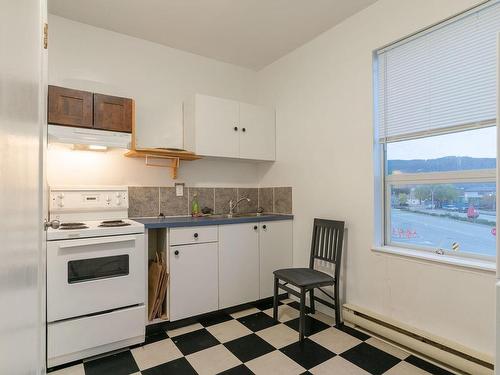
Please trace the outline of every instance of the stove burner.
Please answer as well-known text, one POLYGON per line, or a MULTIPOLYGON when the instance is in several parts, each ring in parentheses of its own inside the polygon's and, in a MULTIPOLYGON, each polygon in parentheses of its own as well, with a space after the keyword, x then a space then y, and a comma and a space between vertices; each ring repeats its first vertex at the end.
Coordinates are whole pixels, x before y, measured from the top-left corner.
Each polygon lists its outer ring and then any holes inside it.
POLYGON ((102 221, 99 227, 119 227, 128 226, 132 224, 125 222, 122 220, 110 220, 108 221, 102 221))
POLYGON ((65 223, 61 223, 59 229, 64 230, 84 229, 88 228, 89 227, 84 224, 85 223, 77 222, 69 222, 65 223))

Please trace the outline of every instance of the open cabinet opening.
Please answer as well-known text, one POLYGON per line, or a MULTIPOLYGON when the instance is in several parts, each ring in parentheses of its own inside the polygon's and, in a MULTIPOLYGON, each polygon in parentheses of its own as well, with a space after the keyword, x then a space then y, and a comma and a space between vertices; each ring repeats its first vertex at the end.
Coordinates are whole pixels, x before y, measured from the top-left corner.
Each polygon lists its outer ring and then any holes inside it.
POLYGON ((169 284, 170 278, 168 253, 167 250, 167 229, 163 228, 159 229, 151 229, 147 231, 148 243, 148 278, 147 299, 148 303, 147 316, 147 325, 169 320, 169 306, 168 302, 169 284))

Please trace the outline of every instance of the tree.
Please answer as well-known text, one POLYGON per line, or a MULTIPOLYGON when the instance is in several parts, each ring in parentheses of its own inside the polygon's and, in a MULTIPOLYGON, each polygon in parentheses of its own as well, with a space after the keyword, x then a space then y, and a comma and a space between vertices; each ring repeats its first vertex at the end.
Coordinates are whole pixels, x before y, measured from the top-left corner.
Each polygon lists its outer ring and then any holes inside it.
POLYGON ((399 193, 398 198, 399 205, 402 206, 407 205, 408 197, 409 196, 405 193, 399 193))
POLYGON ((481 197, 479 204, 480 208, 491 210, 494 210, 496 206, 496 195, 492 193, 493 194, 488 194, 481 197))
POLYGON ((455 201, 458 197, 458 193, 456 188, 452 185, 443 185, 439 184, 441 185, 435 185, 433 191, 433 195, 434 199, 436 202, 438 207, 442 207, 443 203, 455 201))
POLYGON ((421 185, 416 187, 414 191, 415 197, 421 201, 425 201, 431 199, 433 207, 442 207, 443 203, 454 201, 458 198, 458 193, 456 188, 452 185, 437 184, 435 185, 421 185))
POLYGON ((421 185, 416 187, 414 192, 415 196, 415 198, 420 200, 420 202, 424 201, 430 198, 431 198, 431 188, 427 185, 421 185))

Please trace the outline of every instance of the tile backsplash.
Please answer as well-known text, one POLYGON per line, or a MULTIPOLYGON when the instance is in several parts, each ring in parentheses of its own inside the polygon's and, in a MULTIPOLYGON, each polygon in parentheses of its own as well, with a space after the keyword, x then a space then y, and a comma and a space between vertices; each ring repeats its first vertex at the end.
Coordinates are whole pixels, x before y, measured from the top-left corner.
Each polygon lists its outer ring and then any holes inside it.
POLYGON ((158 214, 160 204, 159 193, 159 187, 129 187, 128 190, 129 202, 129 206, 128 213, 129 217, 148 217, 157 216, 158 214))
POLYGON ((218 214, 229 213, 229 200, 244 197, 250 198, 250 202, 242 201, 235 212, 244 213, 256 212, 259 207, 263 208, 264 212, 269 213, 292 214, 292 187, 238 188, 185 187, 183 197, 176 196, 175 187, 153 187, 129 186, 129 217, 156 217, 161 213, 166 216, 183 216, 190 215, 190 209, 193 196, 197 193, 200 208, 208 207, 218 214))

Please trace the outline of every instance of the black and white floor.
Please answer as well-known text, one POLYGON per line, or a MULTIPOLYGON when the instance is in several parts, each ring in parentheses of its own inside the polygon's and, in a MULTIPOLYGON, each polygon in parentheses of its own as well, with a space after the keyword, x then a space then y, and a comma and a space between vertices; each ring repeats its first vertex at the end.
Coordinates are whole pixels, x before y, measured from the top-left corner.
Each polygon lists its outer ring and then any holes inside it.
POLYGON ((50 375, 144 375, 225 374, 229 375, 252 374, 292 375, 297 374, 378 374, 397 375, 452 374, 445 370, 384 342, 347 326, 333 328, 333 318, 320 313, 307 316, 307 337, 301 346, 298 342, 298 303, 288 299, 281 301, 279 309, 279 323, 272 319, 272 301, 261 301, 254 304, 228 310, 195 320, 181 322, 183 326, 163 323, 148 327, 146 341, 144 345, 101 358, 90 360, 52 371, 50 375))

